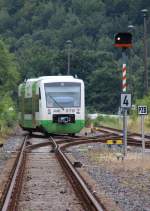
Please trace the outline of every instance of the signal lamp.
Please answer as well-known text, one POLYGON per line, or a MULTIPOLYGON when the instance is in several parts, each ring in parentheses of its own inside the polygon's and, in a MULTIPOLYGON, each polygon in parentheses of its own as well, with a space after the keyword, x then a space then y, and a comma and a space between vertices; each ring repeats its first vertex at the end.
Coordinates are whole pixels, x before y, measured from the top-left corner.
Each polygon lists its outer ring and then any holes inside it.
POLYGON ((120 32, 119 34, 118 32, 115 36, 115 42, 114 46, 120 48, 131 48, 132 46, 132 34, 128 32, 120 32))

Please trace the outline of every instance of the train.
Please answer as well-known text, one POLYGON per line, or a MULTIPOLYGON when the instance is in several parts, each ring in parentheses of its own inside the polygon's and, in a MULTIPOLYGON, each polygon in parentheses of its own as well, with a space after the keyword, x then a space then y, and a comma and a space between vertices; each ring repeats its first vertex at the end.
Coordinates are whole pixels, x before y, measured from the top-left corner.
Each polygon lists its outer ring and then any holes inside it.
POLYGON ((83 80, 76 78, 72 76, 44 76, 42 77, 29 79, 19 85, 18 89, 19 105, 19 124, 23 129, 28 131, 31 133, 35 131, 51 134, 63 134, 74 135, 80 132, 84 126, 85 122, 85 97, 84 84, 83 80))

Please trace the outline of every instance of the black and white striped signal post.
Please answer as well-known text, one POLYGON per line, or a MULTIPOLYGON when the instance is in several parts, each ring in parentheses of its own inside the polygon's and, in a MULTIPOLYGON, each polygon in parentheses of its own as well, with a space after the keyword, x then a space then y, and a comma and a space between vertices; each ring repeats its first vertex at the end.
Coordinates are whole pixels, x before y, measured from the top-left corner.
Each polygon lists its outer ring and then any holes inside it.
POLYGON ((127 154, 127 108, 128 110, 131 106, 131 94, 128 94, 127 91, 127 81, 126 74, 127 68, 126 70, 127 56, 126 49, 132 47, 132 37, 131 33, 127 32, 120 32, 115 35, 115 42, 114 46, 122 49, 122 86, 121 103, 121 107, 123 110, 123 136, 124 152, 124 156, 128 155, 127 154))

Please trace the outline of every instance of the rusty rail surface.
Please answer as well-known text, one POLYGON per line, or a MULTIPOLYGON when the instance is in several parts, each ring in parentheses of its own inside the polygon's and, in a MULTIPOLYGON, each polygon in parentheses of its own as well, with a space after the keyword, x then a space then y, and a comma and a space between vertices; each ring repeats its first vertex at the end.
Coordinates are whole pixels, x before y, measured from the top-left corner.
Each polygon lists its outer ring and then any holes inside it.
MULTIPOLYGON (((74 188, 77 194, 80 198, 83 203, 85 210, 96 211, 104 211, 105 209, 90 191, 87 186, 86 184, 74 167, 65 154, 60 146, 56 143, 52 137, 50 138, 53 144, 56 154, 57 157, 61 165, 74 188)), ((87 140, 81 140, 79 141, 75 141, 74 144, 75 144, 84 143, 89 141, 87 140)), ((70 143, 71 146, 73 143, 74 142, 70 143)))
MULTIPOLYGON (((141 147, 142 145, 141 136, 142 135, 138 133, 134 133, 128 132, 127 143, 129 145, 133 146, 137 146, 141 147)), ((104 132, 104 134, 116 135, 120 135, 121 139, 123 137, 122 132, 123 131, 118 129, 102 126, 95 128, 96 131, 104 132)), ((145 147, 149 149, 150 147, 150 135, 146 135, 144 136, 145 138, 145 147)))
MULTIPOLYGON (((116 134, 120 133, 118 134, 122 133, 122 130, 114 128, 103 126, 99 126, 101 127, 96 127, 95 129, 96 131, 100 131, 106 133, 110 133, 111 132, 112 134, 116 134)), ((128 136, 133 137, 131 136, 136 136, 140 138, 141 136, 141 134, 139 133, 132 132, 128 131, 128 136)), ((150 139, 150 135, 146 134, 145 133, 145 138, 150 139)))
POLYGON ((13 175, 11 179, 10 177, 10 181, 9 183, 5 194, 4 195, 4 201, 1 203, 3 204, 1 210, 4 211, 11 211, 16 209, 14 208, 16 205, 19 192, 20 194, 21 186, 21 179, 18 179, 22 177, 24 169, 25 163, 25 155, 24 151, 25 149, 26 143, 28 136, 26 136, 21 147, 21 149, 16 159, 16 161, 13 168, 13 175), (17 188, 17 192, 16 190, 17 188))
MULTIPOLYGON (((1 202, 2 206, 0 207, 2 211, 16 211, 17 209, 18 200, 20 193, 22 184, 22 180, 25 167, 26 153, 32 149, 53 144, 57 157, 63 167, 73 186, 75 190, 82 200, 85 210, 89 210, 93 211, 97 210, 101 211, 102 210, 107 210, 104 206, 100 204, 100 202, 89 190, 86 184, 86 183, 81 177, 67 157, 64 152, 65 148, 66 148, 70 146, 88 143, 106 143, 106 140, 110 139, 115 140, 123 137, 120 134, 120 130, 119 133, 112 133, 107 131, 107 132, 102 135, 98 136, 87 137, 83 136, 72 137, 62 136, 55 136, 56 139, 58 139, 56 143, 52 137, 50 138, 51 142, 49 141, 37 144, 30 145, 30 143, 28 143, 28 137, 26 137, 22 145, 20 152, 17 157, 12 171, 12 175, 9 179, 7 190, 3 197, 4 200, 1 202)), ((129 136, 128 140, 128 144, 131 145, 137 146, 141 146, 142 143, 131 136, 129 136)), ((150 142, 146 142, 146 148, 150 148, 150 142)))
MULTIPOLYGON (((20 151, 17 156, 14 164, 11 173, 12 176, 10 176, 9 181, 4 194, 3 195, 3 199, 1 202, 1 208, 0 206, 1 211, 15 211, 17 210, 18 200, 21 190, 22 186, 23 176, 25 168, 26 158, 26 152, 28 152, 32 149, 33 149, 44 146, 50 145, 53 144, 49 141, 37 144, 33 144, 32 146, 28 140, 29 136, 26 136, 22 145, 20 151)), ((64 137, 62 136, 58 143, 61 144, 68 142, 70 138, 66 137, 62 138, 64 137)), ((78 142, 79 138, 79 137, 75 137, 74 139, 73 137, 74 142, 78 142)), ((82 137, 81 136, 80 139, 84 141, 86 139, 88 138, 82 137)), ((90 139, 96 141, 94 140, 96 139, 92 138, 90 139)))
MULTIPOLYGON (((114 140, 123 138, 121 134, 120 136, 120 129, 119 132, 116 128, 116 133, 112 132, 107 132, 97 137, 79 137, 75 139, 71 138, 73 137, 70 138, 55 142, 53 138, 51 138, 51 140, 54 146, 56 154, 60 163, 64 169, 72 185, 79 196, 82 199, 85 210, 92 210, 90 211, 97 210, 109 210, 105 205, 101 204, 101 200, 100 199, 95 197, 89 190, 86 184, 86 183, 76 170, 65 154, 65 149, 71 146, 75 145, 91 143, 106 143, 106 140, 110 139, 114 140), (86 190, 87 191, 89 192, 87 194, 86 190)), ((142 146, 142 142, 139 140, 137 140, 131 136, 129 136, 128 141, 128 145, 135 146, 142 146)), ((150 142, 146 142, 145 144, 146 148, 150 148, 150 142)))

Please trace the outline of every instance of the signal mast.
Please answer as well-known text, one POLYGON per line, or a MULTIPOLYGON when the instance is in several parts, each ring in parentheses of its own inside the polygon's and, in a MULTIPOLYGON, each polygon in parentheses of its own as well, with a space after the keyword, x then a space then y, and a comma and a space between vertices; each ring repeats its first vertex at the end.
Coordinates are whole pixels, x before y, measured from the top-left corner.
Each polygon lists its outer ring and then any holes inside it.
POLYGON ((127 91, 127 79, 126 74, 127 70, 126 67, 127 59, 127 55, 126 51, 128 48, 132 48, 132 34, 128 32, 120 32, 115 35, 115 42, 114 46, 122 49, 122 85, 121 102, 121 106, 123 110, 123 136, 124 152, 124 156, 128 155, 127 154, 127 108, 128 110, 131 106, 131 94, 128 94, 127 91))

